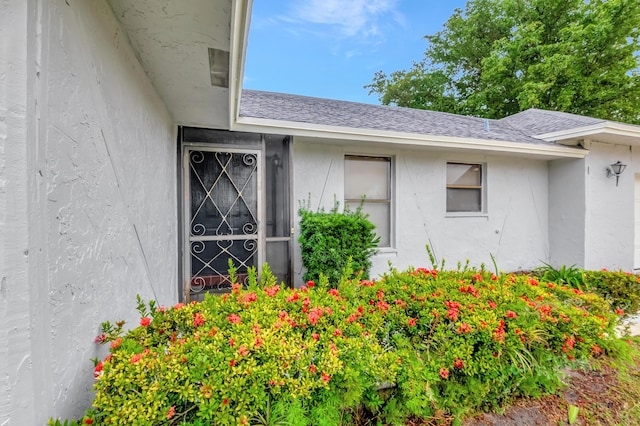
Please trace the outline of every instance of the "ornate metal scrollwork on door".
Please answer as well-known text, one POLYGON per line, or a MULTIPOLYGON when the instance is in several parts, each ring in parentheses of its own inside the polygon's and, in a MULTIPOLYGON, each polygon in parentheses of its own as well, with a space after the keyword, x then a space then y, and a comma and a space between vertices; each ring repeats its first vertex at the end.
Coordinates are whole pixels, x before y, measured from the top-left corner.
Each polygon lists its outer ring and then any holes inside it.
POLYGON ((191 260, 191 273, 190 292, 194 293, 210 290, 220 290, 229 289, 231 282, 228 273, 228 261, 232 261, 237 270, 238 281, 246 280, 248 268, 256 265, 257 261, 258 233, 258 154, 251 152, 234 152, 196 150, 188 152, 189 174, 189 191, 190 199, 188 228, 191 260))

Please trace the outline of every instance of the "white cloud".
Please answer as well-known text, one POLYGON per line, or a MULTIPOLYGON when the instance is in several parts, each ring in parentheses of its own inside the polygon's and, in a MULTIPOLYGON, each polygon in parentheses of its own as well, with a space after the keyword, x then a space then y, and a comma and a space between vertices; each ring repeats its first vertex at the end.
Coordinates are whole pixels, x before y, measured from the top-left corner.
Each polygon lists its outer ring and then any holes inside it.
POLYGON ((289 17, 290 21, 301 23, 308 23, 331 26, 338 32, 333 34, 342 37, 354 37, 366 39, 374 39, 384 37, 380 29, 382 20, 390 16, 398 23, 400 14, 396 10, 397 0, 297 0, 292 3, 289 17))

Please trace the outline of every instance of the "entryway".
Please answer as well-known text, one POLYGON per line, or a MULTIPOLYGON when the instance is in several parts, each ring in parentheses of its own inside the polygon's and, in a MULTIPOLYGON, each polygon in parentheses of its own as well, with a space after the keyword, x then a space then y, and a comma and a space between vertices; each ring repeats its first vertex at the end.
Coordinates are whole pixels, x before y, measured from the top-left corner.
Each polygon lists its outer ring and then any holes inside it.
POLYGON ((229 260, 235 265, 237 282, 246 284, 248 269, 254 267, 260 272, 265 261, 279 280, 290 285, 292 274, 291 252, 292 248, 290 153, 289 137, 283 136, 220 131, 181 127, 183 198, 182 220, 183 226, 183 292, 185 301, 202 300, 204 293, 223 293, 229 291, 232 283, 229 273, 229 260))

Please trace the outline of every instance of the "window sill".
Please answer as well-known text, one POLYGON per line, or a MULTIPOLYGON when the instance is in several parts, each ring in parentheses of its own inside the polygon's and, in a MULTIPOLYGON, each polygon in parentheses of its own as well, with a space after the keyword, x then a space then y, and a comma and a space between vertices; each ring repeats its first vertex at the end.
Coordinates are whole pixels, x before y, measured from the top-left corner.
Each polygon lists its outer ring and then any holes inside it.
POLYGON ((455 212, 450 212, 445 214, 445 218, 487 218, 489 217, 488 213, 478 212, 468 212, 470 213, 462 212, 453 213, 455 212))
POLYGON ((377 249, 377 253, 375 254, 376 256, 383 255, 396 255, 398 252, 397 248, 391 247, 382 247, 377 249))

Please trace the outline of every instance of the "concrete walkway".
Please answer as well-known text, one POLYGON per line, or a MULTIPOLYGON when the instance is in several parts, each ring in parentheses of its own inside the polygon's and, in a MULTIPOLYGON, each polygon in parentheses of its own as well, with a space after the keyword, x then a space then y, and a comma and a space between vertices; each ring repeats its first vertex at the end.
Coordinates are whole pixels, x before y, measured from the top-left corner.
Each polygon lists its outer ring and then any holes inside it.
POLYGON ((639 336, 640 334, 640 314, 635 314, 637 315, 631 316, 622 322, 622 327, 628 326, 629 328, 629 332, 631 336, 639 336))

